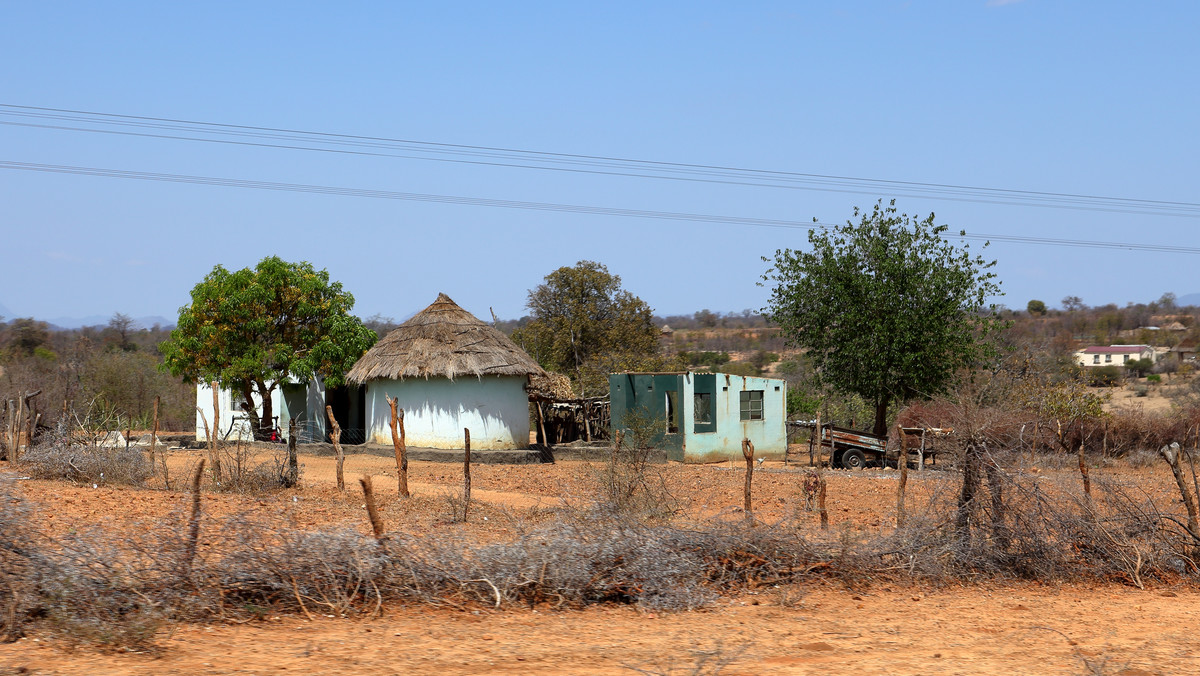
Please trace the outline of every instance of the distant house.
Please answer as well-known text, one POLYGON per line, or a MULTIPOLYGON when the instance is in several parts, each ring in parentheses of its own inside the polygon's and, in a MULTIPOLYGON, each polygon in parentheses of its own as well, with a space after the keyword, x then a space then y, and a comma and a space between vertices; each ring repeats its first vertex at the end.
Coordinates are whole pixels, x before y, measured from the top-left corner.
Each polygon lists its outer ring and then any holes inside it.
POLYGON ((692 462, 742 458, 741 441, 747 437, 754 443, 756 455, 783 455, 787 449, 786 426, 786 384, 785 380, 717 373, 680 372, 676 373, 623 373, 609 375, 612 429, 621 429, 630 412, 639 411, 660 426, 653 439, 657 447, 665 450, 670 460, 692 462))
POLYGON ((1077 362, 1082 366, 1086 367, 1122 365, 1130 361, 1140 359, 1148 359, 1155 362, 1155 352, 1153 348, 1147 345, 1111 345, 1107 346, 1090 346, 1075 353, 1077 362))
POLYGON ((1170 350, 1170 353, 1175 355, 1181 363, 1195 361, 1197 356, 1198 346, 1197 339, 1186 339, 1182 341, 1170 350))
POLYGON ((389 396, 405 411, 406 442, 412 446, 453 449, 463 447, 464 428, 470 429, 472 449, 517 449, 529 446, 530 417, 527 387, 530 377, 546 374, 534 360, 502 332, 470 314, 441 293, 435 302, 381 339, 347 372, 347 383, 360 386, 364 396, 367 443, 391 444, 389 396))

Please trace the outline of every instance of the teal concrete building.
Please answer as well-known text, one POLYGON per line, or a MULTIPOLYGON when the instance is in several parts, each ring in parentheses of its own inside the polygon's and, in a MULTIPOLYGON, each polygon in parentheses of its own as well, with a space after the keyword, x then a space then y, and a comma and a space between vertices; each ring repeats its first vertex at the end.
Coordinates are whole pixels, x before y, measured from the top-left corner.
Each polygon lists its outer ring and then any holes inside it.
POLYGON ((614 430, 622 428, 624 416, 631 411, 640 410, 652 420, 660 421, 661 428, 654 438, 655 446, 666 451, 669 459, 684 462, 703 462, 743 458, 741 444, 744 437, 753 441, 756 456, 783 456, 787 449, 786 422, 786 384, 785 380, 718 373, 624 373, 609 375, 612 426, 614 430))

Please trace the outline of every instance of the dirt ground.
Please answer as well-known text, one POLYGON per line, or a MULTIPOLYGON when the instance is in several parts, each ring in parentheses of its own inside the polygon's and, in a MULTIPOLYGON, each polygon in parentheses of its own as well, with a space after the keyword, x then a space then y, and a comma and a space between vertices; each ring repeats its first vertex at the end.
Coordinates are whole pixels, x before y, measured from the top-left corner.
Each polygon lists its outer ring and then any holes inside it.
MULTIPOLYGON (((86 648, 70 651, 37 633, 0 647, 0 674, 223 673, 514 673, 527 674, 715 673, 696 669, 724 665, 724 674, 880 673, 1088 673, 1167 674, 1200 673, 1200 588, 1055 585, 985 583, 947 588, 891 582, 862 583, 851 588, 829 581, 815 581, 725 598, 703 611, 654 614, 614 605, 573 611, 480 609, 462 611, 390 604, 380 619, 360 620, 286 615, 244 625, 181 625, 159 638, 156 654, 104 654, 86 648)), ((333 458, 303 456, 303 487, 262 496, 206 492, 202 508, 209 517, 251 512, 311 527, 338 524, 367 530, 357 476, 373 474, 387 528, 417 533, 448 530, 479 539, 502 539, 515 525, 548 519, 562 502, 586 501, 595 470, 583 461, 531 466, 473 465, 474 512, 470 524, 452 523, 447 497, 461 484, 461 466, 416 461, 409 470, 414 499, 398 500, 393 460, 379 456, 351 455, 346 460, 347 493, 336 491, 333 458)), ((159 479, 143 490, 27 480, 19 483, 29 498, 40 505, 40 518, 53 533, 93 527, 122 529, 153 521, 184 507, 186 495, 163 489, 159 479)), ((876 532, 890 528, 894 515, 895 471, 828 472, 831 527, 876 532)), ((672 490, 685 499, 691 515, 735 514, 742 502, 742 463, 667 466, 661 468, 672 490)), ((802 471, 769 461, 754 476, 756 516, 769 521, 796 514, 801 502, 802 471)), ((1144 490, 1168 506, 1175 485, 1166 466, 1139 469, 1116 466, 1092 469, 1093 480, 1112 480, 1144 490)), ((910 476, 910 511, 936 492, 953 489, 954 474, 931 471, 910 476)), ((169 461, 174 483, 180 483, 202 452, 175 451, 169 461)), ((1072 482, 1072 471, 1029 464, 1021 470, 1050 482, 1072 482)), ((800 511, 800 518, 815 521, 815 515, 800 511)))

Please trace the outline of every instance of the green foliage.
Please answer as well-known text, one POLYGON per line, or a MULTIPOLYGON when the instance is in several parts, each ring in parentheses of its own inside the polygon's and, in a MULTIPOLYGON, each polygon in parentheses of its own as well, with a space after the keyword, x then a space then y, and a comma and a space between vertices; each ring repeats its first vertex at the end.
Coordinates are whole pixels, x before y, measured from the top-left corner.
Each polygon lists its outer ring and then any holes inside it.
POLYGON ((1161 383, 1162 379, 1161 374, 1151 374, 1146 376, 1147 382, 1152 383, 1161 383))
POLYGON ((1043 301, 1034 299, 1029 301, 1027 304, 1027 311, 1030 315, 1037 316, 1041 316, 1046 314, 1047 309, 1046 305, 1043 301))
POLYGON ((744 376, 758 376, 762 373, 760 369, 750 362, 730 362, 720 366, 712 371, 733 375, 744 376))
POLYGON ((821 403, 821 399, 813 393, 802 389, 789 387, 787 391, 787 414, 789 418, 799 415, 802 416, 810 417, 818 411, 821 403))
POLYGON ((1123 375, 1120 366, 1105 366, 1093 367, 1086 369, 1085 373, 1089 385, 1093 387, 1111 387, 1120 384, 1123 375))
POLYGON ((679 357, 689 366, 694 367, 718 367, 727 363, 731 360, 728 352, 709 351, 685 352, 680 353, 679 357))
POLYGON ((643 300, 622 289, 619 276, 611 274, 603 264, 581 260, 573 267, 562 267, 547 275, 544 282, 529 292, 527 307, 531 310, 532 321, 513 332, 513 338, 546 369, 571 375, 574 387, 582 395, 607 390, 607 373, 637 370, 665 370, 676 363, 658 357, 658 330, 652 322, 651 309, 643 300))
POLYGON ((1154 362, 1149 358, 1140 358, 1123 363, 1125 369, 1139 377, 1150 371, 1154 368, 1154 362))
POLYGON ((989 340, 1001 323, 986 305, 987 299, 1001 292, 991 262, 971 253, 968 246, 957 247, 945 239, 946 225, 935 225, 933 214, 922 220, 895 211, 894 202, 886 206, 879 201, 869 213, 853 211, 858 220, 830 230, 815 228, 809 232, 810 251, 778 250, 763 280, 774 287, 765 313, 781 327, 790 344, 806 348, 822 382, 841 392, 858 394, 874 409, 874 433, 886 434, 887 412, 892 403, 946 392, 961 370, 976 365, 993 355, 989 340))
POLYGON ((323 270, 316 271, 310 262, 290 263, 273 256, 261 260, 255 268, 230 272, 218 264, 191 292, 192 303, 180 309, 178 327, 160 347, 166 369, 190 382, 220 381, 223 386, 242 391, 248 400, 252 389, 264 400, 261 422, 263 429, 271 426, 270 392, 288 376, 304 382, 320 375, 328 386, 341 385, 346 372, 375 341, 377 335, 350 313, 355 300, 323 270))
POLYGON ((10 323, 6 328, 5 334, 6 338, 5 347, 10 354, 21 356, 34 355, 37 348, 45 346, 49 340, 49 326, 44 322, 29 318, 19 318, 10 323))

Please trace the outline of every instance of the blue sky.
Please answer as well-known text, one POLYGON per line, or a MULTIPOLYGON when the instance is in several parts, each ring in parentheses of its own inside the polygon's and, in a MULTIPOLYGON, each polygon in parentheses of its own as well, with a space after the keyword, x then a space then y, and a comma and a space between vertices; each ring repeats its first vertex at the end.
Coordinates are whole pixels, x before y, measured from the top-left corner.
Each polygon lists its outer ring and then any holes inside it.
MULTIPOLYGON (((2 3, 0 12, 0 104, 53 108, 470 145, 851 177, 1193 203, 1197 199, 1197 4, 1188 2, 1136 3, 957 0, 953 2, 676 3, 2 3)), ((325 267, 355 295, 360 315, 408 316, 444 291, 477 315, 521 316, 527 291, 553 269, 585 258, 602 262, 660 314, 760 308, 768 291, 755 285, 766 266, 759 257, 807 243, 802 229, 565 213, 47 173, 0 168, 1 303, 19 316, 174 315, 190 290, 215 264, 241 268, 272 254, 325 267)), ((975 233, 1198 247, 1196 209, 1184 216, 1036 207, 1027 200, 996 204, 897 195, 873 184, 863 194, 614 176, 243 146, 15 126, 31 120, 1 109, 0 160, 371 190, 806 222, 846 221, 853 207, 897 196, 899 208, 975 233)), ((1089 304, 1141 302, 1200 291, 1196 254, 994 242, 985 253, 996 259, 1009 307, 1076 294, 1089 304)))

